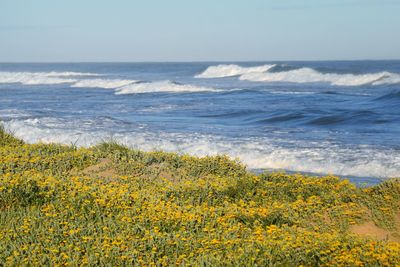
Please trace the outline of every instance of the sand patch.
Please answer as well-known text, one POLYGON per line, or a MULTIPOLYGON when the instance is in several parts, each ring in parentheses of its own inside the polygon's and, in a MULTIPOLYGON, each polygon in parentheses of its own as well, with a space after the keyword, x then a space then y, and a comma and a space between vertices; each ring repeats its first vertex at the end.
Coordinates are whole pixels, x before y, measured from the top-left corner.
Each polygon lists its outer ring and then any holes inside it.
POLYGON ((377 227, 374 223, 370 221, 371 222, 366 222, 360 225, 354 225, 350 227, 350 232, 360 235, 364 236, 368 236, 379 240, 389 240, 390 234, 390 232, 384 229, 377 227))
POLYGON ((396 222, 396 230, 392 231, 387 230, 381 228, 377 226, 371 221, 369 221, 359 225, 354 225, 350 227, 350 232, 358 235, 373 238, 379 240, 386 240, 400 242, 400 234, 399 230, 400 224, 400 213, 398 213, 395 218, 396 222))
POLYGON ((109 159, 104 158, 99 161, 99 163, 90 166, 82 170, 80 173, 91 177, 95 177, 105 179, 109 179, 107 180, 114 178, 118 175, 115 170, 112 166, 112 161, 109 159))

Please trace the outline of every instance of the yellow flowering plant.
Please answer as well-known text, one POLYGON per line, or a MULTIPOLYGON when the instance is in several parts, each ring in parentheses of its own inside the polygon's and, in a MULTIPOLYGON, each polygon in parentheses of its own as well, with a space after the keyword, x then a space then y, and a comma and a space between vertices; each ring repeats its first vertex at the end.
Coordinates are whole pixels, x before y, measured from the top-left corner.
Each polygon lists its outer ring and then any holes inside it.
POLYGON ((358 188, 347 181, 333 176, 311 177, 298 174, 272 173, 253 174, 237 161, 224 156, 200 158, 163 152, 145 152, 129 149, 114 142, 104 143, 91 148, 81 148, 51 144, 25 144, 0 128, 0 265, 11 266, 99 266, 322 266, 396 266, 400 264, 399 208, 400 202, 400 180, 392 179, 373 187, 358 188), (366 235, 359 230, 367 224, 377 231, 366 235))

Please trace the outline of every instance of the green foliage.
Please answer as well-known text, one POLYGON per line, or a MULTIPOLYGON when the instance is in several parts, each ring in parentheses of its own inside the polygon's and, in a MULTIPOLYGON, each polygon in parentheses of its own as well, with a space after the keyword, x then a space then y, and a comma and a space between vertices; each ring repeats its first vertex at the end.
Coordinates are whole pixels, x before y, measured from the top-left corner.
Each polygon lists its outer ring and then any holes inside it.
POLYGON ((0 125, 0 147, 3 146, 18 146, 23 144, 23 141, 16 138, 9 133, 8 134, 1 123, 0 125))
POLYGON ((316 177, 278 173, 265 173, 258 175, 248 172, 242 164, 225 156, 206 157, 200 158, 163 152, 146 152, 130 149, 115 142, 106 142, 89 149, 51 144, 25 144, 0 129, 0 234, 0 265, 13 266, 51 266, 55 265, 90 266, 283 266, 395 266, 400 264, 400 243, 385 240, 379 241, 351 234, 351 226, 372 220, 379 226, 391 231, 398 230, 395 217, 400 207, 400 180, 391 180, 370 188, 358 188, 347 181, 332 176, 316 177), (97 176, 93 174, 100 165, 97 176))
POLYGON ((245 167, 237 161, 233 161, 226 156, 205 157, 199 158, 187 155, 179 155, 175 153, 169 153, 160 151, 152 152, 145 152, 137 150, 132 150, 115 142, 102 143, 93 149, 99 152, 103 157, 107 157, 113 160, 113 165, 122 175, 146 175, 154 178, 167 173, 176 179, 187 178, 185 179, 197 178, 208 175, 224 175, 236 177, 243 176, 246 172, 245 167))
MULTIPOLYGON (((395 218, 400 209, 400 179, 390 179, 392 180, 385 181, 378 185, 374 187, 363 189, 364 193, 362 197, 363 204, 368 207, 371 213, 372 218, 378 226, 394 230, 396 229, 395 224, 394 218, 395 218)), ((399 234, 400 237, 400 231, 399 234)))
POLYGON ((2 160, 0 162, 0 173, 19 173, 24 171, 33 170, 55 174, 61 174, 69 171, 74 168, 81 169, 88 165, 92 164, 97 160, 95 155, 91 150, 83 149, 77 150, 76 148, 62 145, 50 144, 38 144, 32 145, 25 144, 14 147, 6 146, 4 147, 0 147, 0 156, 2 160))

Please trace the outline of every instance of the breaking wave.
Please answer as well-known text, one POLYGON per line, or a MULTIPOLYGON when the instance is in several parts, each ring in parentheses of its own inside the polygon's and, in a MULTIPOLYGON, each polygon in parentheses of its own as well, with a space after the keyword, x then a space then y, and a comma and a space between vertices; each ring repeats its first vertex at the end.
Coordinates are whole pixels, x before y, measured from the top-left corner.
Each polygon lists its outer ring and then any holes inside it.
POLYGON ((84 79, 86 80, 81 80, 71 85, 71 87, 75 87, 94 88, 98 88, 113 89, 125 86, 129 84, 135 83, 139 81, 133 80, 122 80, 118 79, 114 80, 110 79, 84 79))
MULTIPOLYGON (((80 72, 56 72, 52 71, 54 72, 50 72, 40 73, 39 71, 39 74, 44 74, 50 77, 56 76, 58 77, 62 77, 79 76, 99 76, 101 75, 96 73, 80 72)), ((34 73, 32 74, 36 74, 38 73, 34 73)))
POLYGON ((194 133, 179 133, 151 132, 141 128, 136 131, 110 133, 107 129, 117 126, 114 121, 101 119, 103 129, 99 128, 93 131, 96 121, 83 122, 57 119, 53 118, 42 118, 40 119, 12 119, 4 123, 5 128, 29 143, 44 142, 53 142, 69 144, 73 143, 82 146, 90 146, 111 138, 130 147, 147 151, 160 150, 184 153, 199 156, 226 154, 234 158, 238 158, 250 168, 259 169, 275 169, 325 174, 333 174, 345 176, 372 177, 379 177, 384 178, 400 176, 400 168, 398 164, 400 157, 400 150, 380 149, 368 146, 339 147, 326 141, 317 146, 305 147, 300 143, 294 147, 283 147, 278 144, 279 140, 260 138, 242 138, 230 139, 219 136, 194 133))
POLYGON ((164 92, 178 93, 181 92, 215 92, 221 90, 208 87, 184 84, 172 81, 168 81, 142 82, 137 80, 125 79, 116 79, 100 78, 101 74, 92 73, 70 72, 0 72, 0 84, 14 83, 18 83, 26 85, 40 85, 63 84, 69 84, 70 87, 79 88, 94 88, 115 89, 115 94, 132 94, 141 93, 164 92))
POLYGON ((221 64, 223 65, 211 66, 206 69, 206 70, 199 74, 194 77, 199 78, 219 78, 226 77, 237 76, 249 73, 261 73, 265 72, 269 70, 275 66, 274 64, 258 66, 254 67, 244 67, 232 64, 227 65, 221 64))
POLYGON ((318 83, 316 82, 330 83, 331 85, 344 86, 378 85, 391 84, 400 83, 400 74, 388 72, 384 72, 364 74, 346 74, 326 73, 322 73, 310 68, 301 68, 293 70, 280 72, 255 72, 243 74, 238 78, 241 80, 260 82, 278 82, 301 83, 318 83))
POLYGON ((150 93, 155 92, 170 92, 174 93, 189 92, 202 92, 219 91, 221 90, 209 87, 197 86, 185 84, 178 83, 171 81, 158 81, 156 82, 147 82, 137 83, 131 84, 117 88, 115 94, 119 95, 124 94, 150 93))
POLYGON ((72 83, 77 82, 76 77, 89 76, 97 76, 98 74, 91 73, 71 72, 0 72, 0 83, 19 83, 27 85, 40 85, 53 84, 72 83))

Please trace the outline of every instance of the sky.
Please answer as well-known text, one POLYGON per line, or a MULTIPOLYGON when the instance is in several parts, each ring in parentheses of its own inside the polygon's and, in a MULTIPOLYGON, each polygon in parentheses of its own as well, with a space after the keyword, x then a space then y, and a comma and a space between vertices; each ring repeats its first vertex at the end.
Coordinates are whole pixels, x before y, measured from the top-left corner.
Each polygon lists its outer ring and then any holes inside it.
POLYGON ((96 62, 191 61, 263 61, 286 60, 349 60, 372 59, 400 59, 400 0, 140 0, 0 0, 0 62, 96 62))

